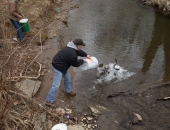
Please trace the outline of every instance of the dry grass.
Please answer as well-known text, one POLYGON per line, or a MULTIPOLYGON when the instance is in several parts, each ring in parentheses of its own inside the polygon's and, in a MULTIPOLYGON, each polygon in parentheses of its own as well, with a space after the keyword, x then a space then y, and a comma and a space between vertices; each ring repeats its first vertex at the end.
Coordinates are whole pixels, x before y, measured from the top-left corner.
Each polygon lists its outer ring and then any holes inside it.
POLYGON ((0 128, 3 130, 8 130, 15 129, 19 130, 22 129, 27 130, 33 129, 37 130, 40 126, 45 129, 49 129, 49 123, 42 123, 39 118, 42 112, 47 112, 47 119, 52 121, 54 120, 62 123, 64 118, 62 114, 59 118, 57 113, 51 109, 47 109, 33 98, 30 99, 25 96, 20 94, 18 90, 14 88, 14 83, 21 80, 25 78, 35 79, 39 79, 43 72, 42 64, 35 62, 38 56, 43 53, 42 46, 44 41, 48 39, 49 35, 49 31, 53 25, 57 22, 56 17, 61 16, 54 9, 63 5, 57 0, 51 0, 53 1, 45 0, 42 3, 42 0, 21 0, 21 12, 29 19, 29 23, 31 27, 31 31, 29 33, 25 33, 25 39, 21 42, 15 43, 12 40, 13 37, 16 37, 16 32, 6 16, 7 2, 6 0, 2 0, 0 4, 0 43, 3 47, 0 48, 0 128), (35 52, 33 48, 38 44, 40 49, 39 52, 35 52))

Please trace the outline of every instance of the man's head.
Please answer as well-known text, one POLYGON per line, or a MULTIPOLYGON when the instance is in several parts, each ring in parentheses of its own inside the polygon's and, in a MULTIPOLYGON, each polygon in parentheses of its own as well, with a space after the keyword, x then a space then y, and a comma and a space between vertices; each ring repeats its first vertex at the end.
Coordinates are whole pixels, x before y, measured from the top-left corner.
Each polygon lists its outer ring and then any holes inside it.
POLYGON ((79 51, 82 47, 83 46, 87 45, 82 41, 84 40, 77 38, 79 39, 75 39, 73 42, 76 46, 79 51))

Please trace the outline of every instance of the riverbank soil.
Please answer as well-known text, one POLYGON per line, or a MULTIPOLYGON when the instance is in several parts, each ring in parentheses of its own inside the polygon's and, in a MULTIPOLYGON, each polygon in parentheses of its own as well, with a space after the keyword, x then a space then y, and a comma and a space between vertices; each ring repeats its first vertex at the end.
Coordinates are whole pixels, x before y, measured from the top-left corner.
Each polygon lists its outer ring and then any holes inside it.
MULTIPOLYGON (((62 37, 59 33, 62 28, 67 27, 67 23, 68 11, 71 9, 77 8, 77 6, 73 4, 68 0, 50 0, 52 1, 46 0, 43 1, 39 0, 20 0, 20 9, 24 16, 29 19, 29 23, 31 30, 30 32, 24 33, 24 41, 13 41, 13 38, 16 37, 16 31, 12 25, 7 17, 7 10, 8 2, 5 0, 0 3, 0 46, 1 44, 0 51, 0 127, 2 130, 17 129, 51 129, 54 124, 61 122, 66 122, 65 113, 44 106, 44 101, 42 102, 37 101, 33 96, 37 93, 33 91, 32 98, 29 97, 24 93, 15 88, 15 83, 22 82, 28 79, 32 80, 35 84, 42 80, 44 75, 48 70, 48 67, 43 60, 38 60, 39 56, 43 56, 46 52, 51 46, 53 51, 51 53, 50 58, 59 50, 54 48, 62 48, 62 37), (57 36, 57 40, 49 40, 57 36), (49 44, 46 47, 45 44, 49 44)), ((51 59, 47 61, 50 65, 51 59)), ((28 87, 23 91, 27 91, 28 87)))
POLYGON ((153 130, 151 129, 158 130, 168 130, 170 127, 170 110, 169 112, 170 106, 170 100, 169 100, 163 97, 169 97, 170 88, 170 84, 168 82, 167 84, 150 86, 149 89, 147 85, 143 90, 139 90, 131 93, 127 92, 126 94, 120 94, 120 95, 108 98, 108 101, 113 104, 112 110, 113 108, 112 112, 109 112, 99 117, 98 123, 101 124, 100 127, 101 130, 103 129, 110 130, 108 129, 122 130, 126 130, 130 129, 135 130, 145 130, 143 129, 149 130, 153 130), (141 115, 141 120, 134 115, 134 113, 140 114, 139 118, 141 115))
POLYGON ((153 7, 158 11, 165 15, 166 15, 170 16, 170 1, 168 0, 141 0, 143 3, 149 6, 153 7))

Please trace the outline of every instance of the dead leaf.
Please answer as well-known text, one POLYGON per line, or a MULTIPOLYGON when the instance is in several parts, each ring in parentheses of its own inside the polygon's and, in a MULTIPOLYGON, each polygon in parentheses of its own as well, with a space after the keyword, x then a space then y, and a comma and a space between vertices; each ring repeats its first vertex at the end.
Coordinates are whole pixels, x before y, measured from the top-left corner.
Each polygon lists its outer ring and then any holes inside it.
POLYGON ((20 102, 17 101, 13 102, 15 106, 19 104, 19 103, 20 102))

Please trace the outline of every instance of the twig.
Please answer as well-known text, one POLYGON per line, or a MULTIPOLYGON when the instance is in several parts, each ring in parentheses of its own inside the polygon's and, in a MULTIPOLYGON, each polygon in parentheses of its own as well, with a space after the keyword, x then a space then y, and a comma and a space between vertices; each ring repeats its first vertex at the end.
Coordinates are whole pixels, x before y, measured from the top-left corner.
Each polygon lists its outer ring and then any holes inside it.
POLYGON ((23 78, 30 79, 38 79, 40 77, 41 73, 40 74, 42 67, 42 63, 41 65, 38 61, 37 63, 39 64, 39 68, 38 75, 36 77, 24 76, 23 77, 22 72, 21 70, 20 76, 12 77, 8 77, 7 80, 12 79, 10 80, 23 78))
POLYGON ((40 31, 40 38, 41 50, 42 52, 42 36, 40 31))
POLYGON ((29 128, 25 125, 24 121, 19 118, 15 116, 15 117, 10 114, 8 114, 9 118, 17 124, 18 124, 18 121, 23 125, 27 130, 29 128), (19 120, 17 121, 15 120, 19 120))
POLYGON ((170 99, 170 97, 165 97, 163 98, 159 98, 155 100, 166 100, 170 99))
POLYGON ((15 50, 12 50, 9 54, 11 55, 8 55, 8 58, 5 63, 1 66, 0 65, 1 68, 5 66, 11 57, 18 48, 18 47, 23 41, 28 34, 24 37, 24 39, 13 49, 15 50))
MULTIPOLYGON (((54 117, 52 113, 45 108, 42 104, 40 104, 38 105, 50 114, 50 115, 54 117)), ((54 116, 56 116, 60 119, 59 120, 63 122, 61 118, 57 115, 54 116)))
POLYGON ((22 100, 26 106, 29 111, 30 111, 29 107, 28 106, 22 97, 21 98, 22 100))
POLYGON ((8 124, 6 120, 5 123, 5 125, 7 130, 11 130, 11 129, 8 124))
POLYGON ((121 95, 126 95, 126 92, 116 92, 118 93, 114 93, 108 96, 108 98, 115 97, 121 95))
POLYGON ((11 90, 8 91, 11 93, 16 94, 25 98, 28 99, 28 97, 20 93, 15 92, 11 90))
MULTIPOLYGON (((37 104, 38 104, 38 106, 42 108, 46 111, 52 116, 54 115, 49 111, 41 104, 34 101, 31 102, 33 102, 37 104)), ((25 98, 29 100, 31 99, 22 94, 15 92, 11 90, 8 91, 15 94, 16 94, 25 98)), ((56 115, 60 120, 62 119, 60 117, 56 115)))
POLYGON ((8 58, 5 63, 1 66, 0 65, 1 68, 5 66, 11 57, 18 48, 19 47, 15 48, 13 52, 8 56, 8 58))
MULTIPOLYGON (((151 85, 149 86, 151 87, 144 87, 144 89, 134 91, 130 92, 129 91, 123 92, 114 93, 109 95, 108 98, 115 97, 121 95, 130 95, 134 94, 132 95, 136 94, 141 93, 150 89, 152 89, 158 87, 162 87, 167 86, 165 87, 170 87, 170 82, 168 82, 164 84, 160 84, 156 83, 158 84, 155 83, 151 85)), ((165 98, 164 100, 166 100, 165 98)), ((158 98, 158 100, 159 100, 159 99, 158 98)))
MULTIPOLYGON (((38 56, 42 53, 41 51, 36 55, 35 58, 31 61, 31 63, 28 65, 28 67, 26 68, 25 75, 26 74, 28 69, 38 56)), ((38 76, 40 76, 40 71, 38 76)), ((40 65, 43 65, 37 62, 40 65)), ((41 66, 40 67, 41 68, 41 66)), ((40 78, 38 77, 38 78, 40 78)), ((37 78, 36 79, 37 79, 37 78)))

